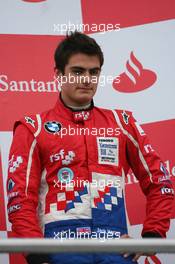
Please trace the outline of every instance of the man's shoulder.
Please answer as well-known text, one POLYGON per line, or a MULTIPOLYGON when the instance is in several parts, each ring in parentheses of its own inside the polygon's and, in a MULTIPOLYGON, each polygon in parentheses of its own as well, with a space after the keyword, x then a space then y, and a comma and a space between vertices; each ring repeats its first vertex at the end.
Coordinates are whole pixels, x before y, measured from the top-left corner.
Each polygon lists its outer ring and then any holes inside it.
POLYGON ((114 116, 115 114, 116 113, 119 119, 124 121, 126 124, 128 119, 129 121, 129 119, 132 115, 132 111, 124 109, 121 109, 117 108, 113 109, 98 107, 96 106, 95 108, 99 111, 100 111, 107 115, 113 113, 114 116))
POLYGON ((22 124, 30 130, 34 135, 38 134, 41 129, 42 123, 44 122, 48 115, 52 114, 53 110, 53 108, 46 110, 39 113, 31 114, 23 116, 21 119, 15 121, 14 126, 13 132, 16 128, 19 124, 22 124))
POLYGON ((132 111, 124 109, 118 109, 120 108, 112 109, 102 108, 97 107, 97 111, 101 112, 102 115, 108 117, 106 118, 113 120, 111 121, 115 123, 120 127, 125 130, 130 131, 128 130, 132 130, 133 126, 134 128, 135 126, 136 121, 133 115, 132 111))

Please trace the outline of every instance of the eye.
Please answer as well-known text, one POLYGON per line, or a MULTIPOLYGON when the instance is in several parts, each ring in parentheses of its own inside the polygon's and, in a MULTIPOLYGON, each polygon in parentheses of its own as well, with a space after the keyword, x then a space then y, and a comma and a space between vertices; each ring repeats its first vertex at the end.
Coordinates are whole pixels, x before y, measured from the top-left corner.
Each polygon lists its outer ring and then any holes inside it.
POLYGON ((98 75, 99 73, 99 69, 92 69, 89 71, 91 75, 98 75))
POLYGON ((76 75, 80 75, 84 72, 82 70, 76 69, 72 71, 74 72, 73 73, 76 75))

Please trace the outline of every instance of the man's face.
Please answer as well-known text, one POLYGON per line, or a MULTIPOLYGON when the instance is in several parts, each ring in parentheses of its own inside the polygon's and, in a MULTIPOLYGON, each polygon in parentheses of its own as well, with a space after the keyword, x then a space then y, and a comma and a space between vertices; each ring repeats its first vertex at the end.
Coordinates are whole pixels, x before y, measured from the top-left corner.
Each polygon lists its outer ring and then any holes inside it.
POLYGON ((61 86, 61 92, 63 101, 68 105, 75 106, 82 106, 89 103, 95 94, 97 89, 98 81, 100 73, 100 64, 98 56, 89 56, 85 54, 81 53, 77 53, 79 54, 72 55, 69 60, 68 63, 65 67, 64 76, 62 73, 58 72, 59 82, 60 80, 61 86))

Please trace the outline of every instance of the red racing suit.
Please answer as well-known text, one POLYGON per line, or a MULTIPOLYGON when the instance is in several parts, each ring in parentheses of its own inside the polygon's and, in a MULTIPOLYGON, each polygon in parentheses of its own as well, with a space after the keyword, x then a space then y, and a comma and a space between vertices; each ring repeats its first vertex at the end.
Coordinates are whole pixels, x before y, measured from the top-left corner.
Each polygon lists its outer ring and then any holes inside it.
POLYGON ((21 237, 52 237, 57 238, 68 235, 68 230, 78 237, 83 233, 90 234, 94 233, 98 234, 102 232, 106 234, 110 233, 115 238, 127 233, 127 217, 124 190, 125 178, 130 167, 140 183, 141 188, 147 199, 146 218, 143 225, 142 235, 152 234, 156 236, 165 237, 169 226, 173 203, 173 190, 167 170, 157 154, 152 148, 145 133, 133 117, 131 112, 122 110, 109 110, 96 107, 92 104, 89 110, 73 111, 64 105, 60 97, 54 108, 43 113, 26 117, 15 123, 14 136, 10 151, 7 186, 8 198, 8 212, 14 236, 21 237))

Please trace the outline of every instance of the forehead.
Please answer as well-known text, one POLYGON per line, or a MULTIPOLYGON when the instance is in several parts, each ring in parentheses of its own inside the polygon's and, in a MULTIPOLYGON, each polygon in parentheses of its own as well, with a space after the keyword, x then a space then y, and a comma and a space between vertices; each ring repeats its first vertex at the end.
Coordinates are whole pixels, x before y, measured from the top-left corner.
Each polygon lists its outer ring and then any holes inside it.
POLYGON ((97 55, 88 55, 81 53, 77 53, 79 54, 75 54, 71 56, 67 65, 65 66, 70 67, 84 67, 89 68, 100 67, 100 63, 99 58, 97 55))

